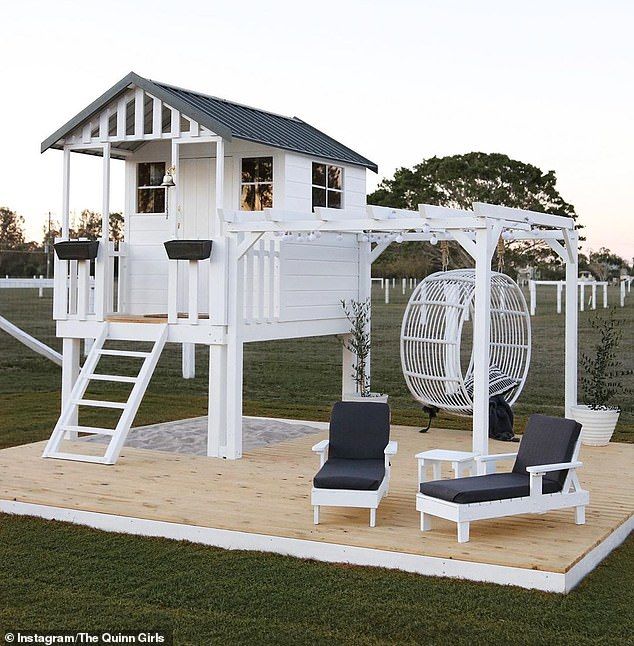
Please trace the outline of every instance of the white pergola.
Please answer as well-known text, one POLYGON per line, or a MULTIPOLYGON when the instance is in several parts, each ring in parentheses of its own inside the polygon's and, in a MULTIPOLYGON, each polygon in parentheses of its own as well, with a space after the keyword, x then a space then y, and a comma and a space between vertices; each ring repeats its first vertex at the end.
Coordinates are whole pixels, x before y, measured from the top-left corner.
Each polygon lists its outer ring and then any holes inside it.
POLYGON ((371 285, 371 265, 392 242, 421 241, 433 243, 444 240, 455 240, 474 259, 476 276, 473 332, 474 390, 472 451, 479 455, 488 454, 489 362, 491 262, 500 236, 506 241, 543 240, 561 257, 566 266, 565 367, 565 412, 570 417, 572 407, 577 403, 577 314, 578 237, 573 219, 565 217, 483 203, 474 203, 472 211, 420 204, 418 211, 369 206, 365 214, 338 209, 316 208, 315 213, 295 212, 276 209, 266 209, 260 213, 232 211, 222 211, 227 231, 234 238, 237 258, 241 256, 266 233, 312 239, 324 232, 357 234, 360 246, 360 274, 359 299, 369 298, 371 285))

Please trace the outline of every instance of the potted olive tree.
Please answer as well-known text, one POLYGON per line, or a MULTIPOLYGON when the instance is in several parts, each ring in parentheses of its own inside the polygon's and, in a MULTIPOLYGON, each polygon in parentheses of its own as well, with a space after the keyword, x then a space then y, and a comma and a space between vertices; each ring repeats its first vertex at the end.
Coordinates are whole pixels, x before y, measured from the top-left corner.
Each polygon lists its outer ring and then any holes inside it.
POLYGON ((355 385, 355 392, 349 393, 344 393, 344 400, 351 401, 380 402, 387 403, 388 395, 370 392, 369 360, 371 347, 370 331, 370 316, 371 308, 370 299, 363 301, 352 300, 348 301, 342 300, 341 304, 344 312, 351 325, 350 334, 343 342, 344 347, 355 356, 352 368, 352 375, 355 385))
POLYGON ((614 432, 620 413, 620 407, 611 404, 615 397, 629 391, 622 383, 622 377, 633 374, 631 370, 623 370, 617 351, 622 335, 620 327, 621 323, 615 319, 613 309, 607 318, 596 317, 590 320, 591 327, 598 332, 599 340, 593 352, 589 354, 581 353, 581 364, 583 371, 580 381, 586 404, 573 406, 572 417, 582 425, 581 436, 583 445, 602 446, 608 444, 614 432))

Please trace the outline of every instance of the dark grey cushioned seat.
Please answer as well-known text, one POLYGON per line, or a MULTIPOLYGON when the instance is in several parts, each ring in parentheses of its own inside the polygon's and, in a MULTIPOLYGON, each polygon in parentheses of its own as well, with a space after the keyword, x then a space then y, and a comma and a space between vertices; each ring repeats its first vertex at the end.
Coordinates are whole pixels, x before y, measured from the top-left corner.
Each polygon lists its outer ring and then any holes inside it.
MULTIPOLYGON (((571 419, 551 417, 534 413, 529 419, 524 433, 521 440, 519 449, 512 473, 526 474, 526 467, 570 462, 581 430, 581 424, 571 419)), ((563 486, 568 470, 546 473, 543 478, 543 482, 550 481, 558 483, 560 488, 563 486)))
MULTIPOLYGON (((528 496, 530 492, 530 477, 525 467, 570 462, 581 430, 581 425, 573 420, 535 414, 530 417, 523 435, 513 469, 511 473, 500 473, 447 480, 439 480, 420 484, 420 490, 423 494, 452 502, 464 504, 528 496)), ((542 493, 554 493, 562 490, 568 470, 545 473, 542 479, 542 493)))
MULTIPOLYGON (((452 479, 445 479, 422 483, 419 490, 422 494, 448 501, 463 504, 522 497, 530 495, 530 479, 528 475, 513 473, 496 473, 487 475, 452 479)), ((542 493, 554 493, 561 490, 561 486, 556 482, 544 479, 542 485, 542 493)))
POLYGON ((329 489, 370 490, 377 490, 385 476, 385 459, 363 459, 359 460, 351 459, 329 458, 316 475, 313 482, 316 488, 329 489))
POLYGON ((315 476, 313 482, 315 487, 324 489, 377 490, 385 476, 385 449, 389 441, 390 423, 390 410, 388 405, 384 403, 354 402, 337 402, 331 411, 329 438, 329 456, 326 462, 315 476))
POLYGON ((329 458, 360 459, 383 459, 385 448, 389 442, 390 424, 390 410, 387 403, 347 402, 337 402, 333 407, 330 420, 329 445, 329 458))

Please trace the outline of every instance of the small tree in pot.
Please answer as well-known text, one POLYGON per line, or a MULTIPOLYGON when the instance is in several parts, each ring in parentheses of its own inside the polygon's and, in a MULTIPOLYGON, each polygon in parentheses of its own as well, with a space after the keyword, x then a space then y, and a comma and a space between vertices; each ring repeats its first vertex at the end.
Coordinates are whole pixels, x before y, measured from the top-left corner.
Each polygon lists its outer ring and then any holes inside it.
POLYGON ((342 308, 351 325, 350 336, 342 343, 346 349, 355 356, 351 374, 355 383, 355 393, 346 393, 345 398, 350 399, 362 398, 367 401, 387 401, 387 396, 370 392, 369 358, 371 349, 370 328, 370 319, 371 307, 370 298, 364 301, 346 300, 341 301, 342 308))
POLYGON ((590 320, 590 326, 599 333, 599 340, 594 352, 590 354, 581 353, 581 364, 583 371, 580 381, 587 404, 573 407, 573 416, 582 426, 582 444, 600 446, 607 445, 612 436, 619 418, 620 408, 612 405, 614 397, 630 391, 622 383, 622 378, 634 372, 630 370, 623 370, 618 353, 618 347, 622 337, 621 322, 616 319, 612 309, 609 316, 604 318, 596 317, 590 320))

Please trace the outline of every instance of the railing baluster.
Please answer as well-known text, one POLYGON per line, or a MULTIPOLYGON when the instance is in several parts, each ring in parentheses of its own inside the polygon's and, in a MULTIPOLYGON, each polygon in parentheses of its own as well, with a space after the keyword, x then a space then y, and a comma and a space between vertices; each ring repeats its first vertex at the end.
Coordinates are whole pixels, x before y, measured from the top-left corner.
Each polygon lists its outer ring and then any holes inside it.
POLYGON ((188 263, 188 279, 189 283, 188 290, 188 319, 190 324, 198 324, 199 313, 198 300, 199 264, 198 260, 190 260, 188 263))
POLYGON ((68 298, 68 313, 71 315, 77 315, 77 275, 78 269, 76 260, 69 260, 69 265, 68 298))
POLYGON ((265 289, 265 243, 263 239, 260 239, 258 253, 259 251, 259 261, 258 284, 258 305, 259 309, 257 319, 257 323, 263 323, 265 318, 264 313, 265 289))
POLYGON ((178 274, 178 260, 173 260, 168 262, 168 323, 178 323, 178 304, 177 300, 178 274))
POLYGON ((268 284, 269 289, 268 300, 268 321, 272 322, 275 316, 275 265, 276 243, 272 237, 269 241, 268 258, 268 284))
POLYGON ((89 295, 90 261, 91 260, 82 260, 77 262, 77 274, 78 278, 77 283, 77 318, 82 321, 87 319, 89 295))

